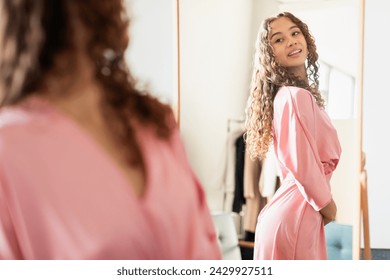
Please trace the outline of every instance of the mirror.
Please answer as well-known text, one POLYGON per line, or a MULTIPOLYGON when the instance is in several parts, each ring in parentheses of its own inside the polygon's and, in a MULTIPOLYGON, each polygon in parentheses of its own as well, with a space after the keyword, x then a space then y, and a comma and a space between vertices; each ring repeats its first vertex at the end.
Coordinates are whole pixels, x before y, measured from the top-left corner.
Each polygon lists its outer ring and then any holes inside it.
POLYGON ((231 186, 226 186, 226 174, 232 172, 231 158, 228 157, 228 138, 231 130, 242 128, 252 71, 252 62, 257 31, 262 19, 281 11, 290 11, 307 23, 316 41, 320 60, 320 86, 327 103, 326 108, 338 132, 343 151, 339 165, 332 178, 332 190, 338 209, 336 221, 343 224, 351 225, 353 229, 353 259, 359 259, 361 238, 360 229, 361 212, 360 207, 361 133, 362 56, 363 8, 363 0, 317 0, 313 1, 285 0, 247 0, 243 1, 225 0, 176 0, 177 22, 178 31, 176 37, 178 56, 177 72, 178 76, 178 116, 182 135, 185 142, 190 161, 205 189, 211 210, 225 210, 227 195, 233 196, 231 186))

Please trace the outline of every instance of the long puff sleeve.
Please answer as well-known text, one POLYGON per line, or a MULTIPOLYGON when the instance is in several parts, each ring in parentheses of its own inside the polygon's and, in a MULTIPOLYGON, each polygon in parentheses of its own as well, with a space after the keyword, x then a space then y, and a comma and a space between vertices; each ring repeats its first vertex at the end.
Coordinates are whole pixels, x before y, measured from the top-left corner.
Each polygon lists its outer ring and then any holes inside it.
POLYGON ((317 211, 321 210, 324 207, 331 201, 332 196, 318 151, 316 143, 316 118, 321 110, 317 105, 311 93, 303 89, 294 87, 282 87, 279 91, 274 101, 274 134, 275 148, 281 165, 282 171, 284 177, 291 177, 295 180, 300 191, 307 202, 317 211))

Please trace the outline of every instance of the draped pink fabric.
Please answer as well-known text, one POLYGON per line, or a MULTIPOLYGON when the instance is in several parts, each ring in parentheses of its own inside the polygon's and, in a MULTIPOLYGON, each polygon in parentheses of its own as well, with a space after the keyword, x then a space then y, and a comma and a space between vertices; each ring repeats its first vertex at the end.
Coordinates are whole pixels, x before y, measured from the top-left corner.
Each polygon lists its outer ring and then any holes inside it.
POLYGON ((139 198, 117 167, 95 141, 74 122, 49 105, 36 97, 17 107, 3 110, 0 114, 0 259, 217 259, 221 258, 214 228, 203 189, 194 175, 187 161, 185 150, 177 129, 171 141, 166 142, 152 137, 147 129, 141 128, 137 134, 146 166, 147 174, 145 195, 139 198))
POLYGON ((282 174, 282 185, 275 194, 273 198, 265 207, 259 215, 256 231, 254 259, 327 259, 323 220, 319 211, 330 202, 332 197, 330 183, 332 173, 337 166, 341 153, 341 149, 338 139, 337 133, 325 111, 317 105, 313 96, 309 91, 296 87, 280 87, 274 101, 274 119, 273 123, 274 135, 274 148, 282 174))

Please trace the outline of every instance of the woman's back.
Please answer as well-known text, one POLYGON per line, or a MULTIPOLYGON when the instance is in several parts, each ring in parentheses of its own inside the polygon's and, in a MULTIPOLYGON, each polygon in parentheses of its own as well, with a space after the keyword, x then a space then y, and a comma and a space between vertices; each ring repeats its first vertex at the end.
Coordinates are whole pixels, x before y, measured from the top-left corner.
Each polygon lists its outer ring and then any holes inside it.
POLYGON ((1 243, 0 259, 184 259, 209 259, 220 258, 214 230, 203 191, 187 163, 184 148, 180 140, 179 132, 175 130, 170 141, 162 140, 152 136, 153 133, 146 128, 138 127, 136 137, 139 141, 141 151, 146 169, 145 192, 140 198, 124 174, 97 141, 77 123, 40 98, 34 97, 12 108, 3 109, 0 115, 0 228, 0 239, 6 241, 1 243))

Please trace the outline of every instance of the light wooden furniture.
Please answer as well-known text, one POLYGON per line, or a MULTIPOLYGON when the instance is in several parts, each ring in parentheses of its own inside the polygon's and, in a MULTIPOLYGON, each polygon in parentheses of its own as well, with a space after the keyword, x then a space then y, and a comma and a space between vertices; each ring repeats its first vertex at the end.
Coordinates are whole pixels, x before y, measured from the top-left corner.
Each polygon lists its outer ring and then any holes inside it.
POLYGON ((364 259, 366 260, 370 260, 371 258, 370 234, 369 227, 369 222, 368 201, 367 176, 367 172, 365 168, 365 155, 366 154, 362 153, 362 166, 360 182, 361 200, 361 211, 363 227, 364 249, 364 259))

